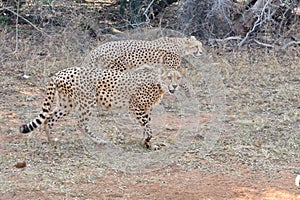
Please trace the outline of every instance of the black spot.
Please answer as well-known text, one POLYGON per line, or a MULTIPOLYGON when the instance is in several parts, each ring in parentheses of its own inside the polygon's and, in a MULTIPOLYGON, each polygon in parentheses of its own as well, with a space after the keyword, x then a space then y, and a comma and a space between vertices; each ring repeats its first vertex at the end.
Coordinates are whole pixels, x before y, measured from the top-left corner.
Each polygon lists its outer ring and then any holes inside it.
POLYGON ((42 114, 38 115, 43 119, 47 118, 42 114))
POLYGON ((36 119, 36 121, 39 125, 43 123, 38 119, 36 119))
POLYGON ((29 128, 32 132, 33 128, 31 124, 30 125, 29 123, 29 128))
POLYGON ((37 126, 33 121, 32 123, 33 127, 36 128, 37 128, 37 126))

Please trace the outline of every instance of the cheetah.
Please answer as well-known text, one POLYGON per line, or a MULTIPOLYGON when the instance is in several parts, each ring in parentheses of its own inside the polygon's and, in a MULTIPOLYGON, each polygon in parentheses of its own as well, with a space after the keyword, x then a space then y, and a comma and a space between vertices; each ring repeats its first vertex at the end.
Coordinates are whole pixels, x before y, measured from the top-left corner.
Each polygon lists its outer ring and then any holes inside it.
MULTIPOLYGON (((192 36, 188 38, 170 37, 162 37, 158 39, 152 41, 138 40, 134 40, 114 41, 105 43, 92 50, 84 61, 84 65, 93 67, 96 65, 100 66, 105 69, 112 69, 120 71, 125 71, 130 69, 134 69, 144 64, 160 64, 177 70, 181 63, 182 57, 188 55, 192 55, 198 57, 202 54, 202 43, 192 36)), ((186 81, 182 80, 181 86, 183 89, 187 97, 191 97, 190 92, 187 86, 186 81)))
POLYGON ((28 133, 39 127, 40 125, 44 125, 44 129, 46 133, 48 141, 51 142, 50 131, 55 123, 61 118, 69 114, 73 109, 78 108, 78 124, 79 130, 95 142, 99 144, 104 144, 107 142, 99 138, 92 132, 88 129, 88 124, 92 109, 97 106, 107 109, 128 109, 131 113, 138 121, 143 128, 144 136, 141 144, 147 148, 150 148, 150 140, 152 136, 152 131, 149 123, 150 119, 150 111, 154 105, 158 103, 166 92, 174 93, 181 81, 181 75, 177 70, 166 68, 161 68, 156 66, 144 65, 133 70, 129 70, 125 72, 115 70, 103 69, 96 67, 92 68, 80 67, 74 67, 65 69, 59 72, 54 76, 50 80, 47 87, 47 93, 42 108, 42 112, 33 120, 27 124, 20 126, 20 133, 28 133), (56 93, 58 94, 56 107, 52 109, 54 100, 56 93))
POLYGON ((192 36, 188 38, 170 37, 162 37, 158 39, 152 41, 138 40, 134 40, 114 41, 105 43, 92 50, 84 61, 84 65, 91 66, 98 65, 106 69, 112 69, 120 71, 123 71, 136 68, 144 64, 162 64, 168 67, 176 69, 180 66, 182 56, 191 55, 198 56, 202 54, 202 43, 192 36))

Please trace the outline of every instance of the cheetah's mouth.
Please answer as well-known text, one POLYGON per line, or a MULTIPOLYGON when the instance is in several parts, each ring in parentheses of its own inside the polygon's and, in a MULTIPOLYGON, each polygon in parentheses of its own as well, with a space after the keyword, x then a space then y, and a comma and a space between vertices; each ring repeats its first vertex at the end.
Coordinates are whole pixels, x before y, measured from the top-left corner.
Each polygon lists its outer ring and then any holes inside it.
POLYGON ((202 55, 203 51, 202 53, 202 48, 198 46, 196 47, 197 49, 197 51, 192 54, 194 56, 192 57, 198 58, 202 55))
POLYGON ((169 91, 172 95, 175 91, 174 89, 169 89, 169 91))
POLYGON ((198 49, 198 51, 194 53, 193 52, 193 57, 198 58, 202 55, 202 51, 198 49))

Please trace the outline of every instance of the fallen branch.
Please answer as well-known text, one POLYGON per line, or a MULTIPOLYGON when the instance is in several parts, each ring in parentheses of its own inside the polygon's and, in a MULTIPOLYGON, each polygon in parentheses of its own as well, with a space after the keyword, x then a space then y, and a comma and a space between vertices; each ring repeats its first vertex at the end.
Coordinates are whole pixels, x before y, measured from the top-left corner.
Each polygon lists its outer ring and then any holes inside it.
POLYGON ((207 41, 214 42, 223 42, 231 40, 239 40, 243 39, 239 36, 230 36, 232 37, 228 37, 223 39, 210 39, 207 41))
POLYGON ((289 46, 294 44, 299 45, 300 45, 300 41, 293 41, 289 42, 280 47, 279 50, 284 50, 289 46))
POLYGON ((275 46, 273 45, 261 42, 255 39, 254 40, 256 43, 265 47, 275 48, 275 46))
POLYGON ((300 41, 291 41, 279 47, 274 45, 269 44, 261 42, 255 39, 254 40, 256 43, 265 47, 274 48, 275 50, 276 51, 285 50, 288 46, 296 44, 297 45, 299 45, 300 43, 300 41))

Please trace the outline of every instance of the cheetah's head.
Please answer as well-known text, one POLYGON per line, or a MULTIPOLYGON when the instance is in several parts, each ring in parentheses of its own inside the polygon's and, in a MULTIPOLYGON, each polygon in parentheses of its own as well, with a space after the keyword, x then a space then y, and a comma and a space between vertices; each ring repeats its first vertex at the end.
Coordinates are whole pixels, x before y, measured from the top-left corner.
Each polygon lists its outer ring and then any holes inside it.
POLYGON ((181 75, 177 70, 172 69, 168 69, 166 70, 162 70, 161 73, 161 79, 164 87, 166 87, 166 91, 167 90, 171 93, 173 93, 177 90, 179 85, 181 81, 182 76, 181 75))
POLYGON ((199 57, 203 52, 202 47, 202 43, 199 41, 193 36, 192 36, 188 38, 185 38, 184 44, 183 44, 184 46, 184 50, 186 51, 182 52, 186 55, 193 55, 195 57, 199 57))

